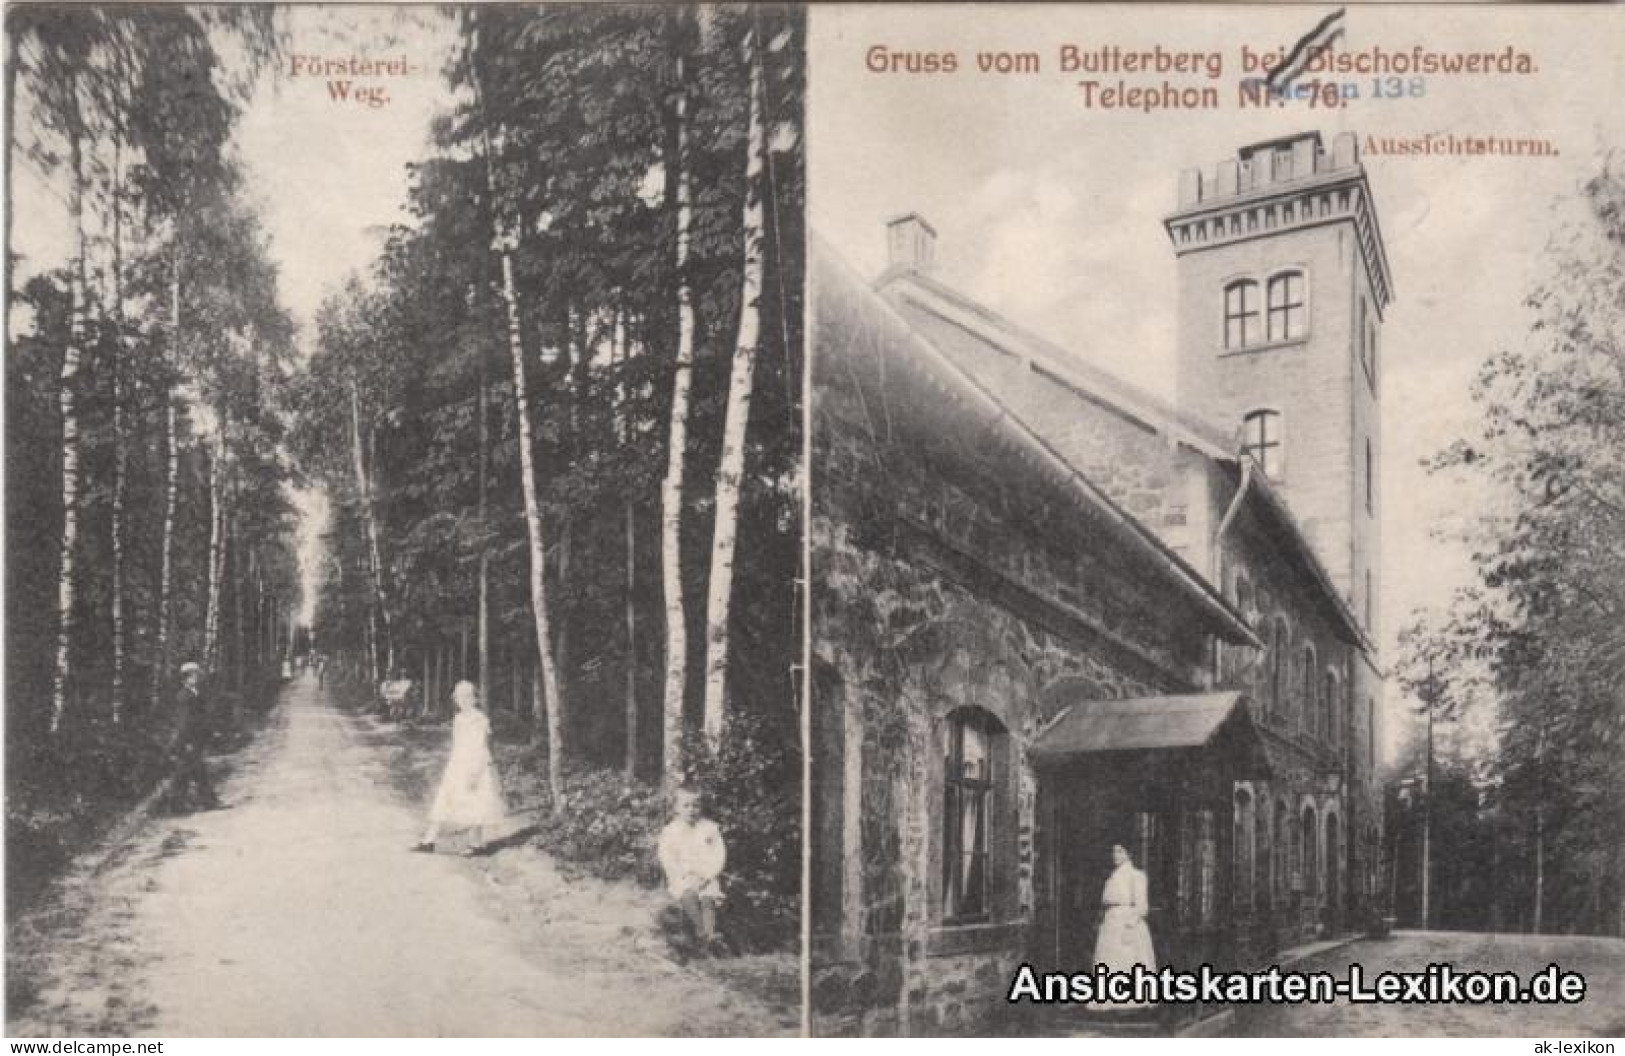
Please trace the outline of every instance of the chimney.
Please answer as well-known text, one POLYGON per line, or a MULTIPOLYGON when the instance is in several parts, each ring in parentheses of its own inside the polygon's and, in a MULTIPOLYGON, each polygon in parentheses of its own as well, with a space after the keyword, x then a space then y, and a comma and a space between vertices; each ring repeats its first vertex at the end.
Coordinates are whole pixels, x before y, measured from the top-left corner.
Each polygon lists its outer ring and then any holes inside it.
POLYGON ((933 268, 936 230, 917 213, 908 213, 887 222, 888 261, 891 269, 923 273, 929 273, 933 268))

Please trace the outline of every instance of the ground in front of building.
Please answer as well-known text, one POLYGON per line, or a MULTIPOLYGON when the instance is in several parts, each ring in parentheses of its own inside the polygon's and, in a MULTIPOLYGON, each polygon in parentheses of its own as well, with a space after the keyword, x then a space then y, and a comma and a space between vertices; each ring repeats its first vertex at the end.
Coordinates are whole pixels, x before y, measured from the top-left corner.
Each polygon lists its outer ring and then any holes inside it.
POLYGON ((1386 940, 1363 940, 1311 957, 1290 966, 1296 971, 1327 971, 1342 979, 1351 964, 1359 964, 1367 982, 1383 971, 1421 972, 1434 964, 1449 964, 1455 971, 1513 971, 1526 978, 1554 963, 1566 971, 1582 973, 1587 983, 1586 999, 1577 1005, 1447 1005, 1353 1004, 1343 999, 1331 1004, 1254 1006, 1240 1009, 1229 1033, 1253 1037, 1559 1037, 1618 1036, 1625 1033, 1625 939, 1603 937, 1403 931, 1386 940))

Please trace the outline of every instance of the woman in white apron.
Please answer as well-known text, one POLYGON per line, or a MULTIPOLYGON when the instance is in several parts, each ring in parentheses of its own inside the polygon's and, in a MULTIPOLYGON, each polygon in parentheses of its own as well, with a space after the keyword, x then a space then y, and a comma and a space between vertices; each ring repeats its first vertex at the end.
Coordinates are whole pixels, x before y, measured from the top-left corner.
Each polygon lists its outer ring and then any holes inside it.
POLYGON ((490 726, 488 719, 478 705, 478 691, 470 681, 459 681, 454 688, 452 698, 457 710, 453 724, 453 747, 430 810, 428 828, 414 850, 432 853, 443 829, 448 827, 473 829, 466 855, 480 854, 484 849, 487 835, 502 825, 508 813, 489 744, 490 726))
MULTIPOLYGON (((1094 953, 1094 963, 1106 965, 1115 972, 1130 971, 1137 963, 1150 973, 1157 968, 1150 933, 1146 920, 1149 907, 1146 875, 1134 865, 1126 849, 1121 845, 1113 845, 1112 852, 1115 868, 1106 881, 1102 893, 1103 912, 1094 953)), ((1151 1007, 1144 1003, 1091 1003, 1092 1008, 1106 1010, 1124 1010, 1151 1007)))

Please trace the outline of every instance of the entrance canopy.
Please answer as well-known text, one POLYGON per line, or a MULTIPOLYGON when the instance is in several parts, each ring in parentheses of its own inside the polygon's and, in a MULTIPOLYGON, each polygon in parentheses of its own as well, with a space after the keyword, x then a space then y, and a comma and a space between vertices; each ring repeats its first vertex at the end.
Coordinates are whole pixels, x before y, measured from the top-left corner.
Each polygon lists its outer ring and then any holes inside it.
POLYGON ((1239 769, 1269 770, 1260 738, 1249 717, 1244 694, 1238 690, 1188 695, 1078 701, 1068 705, 1029 747, 1029 757, 1036 763, 1061 763, 1094 753, 1189 749, 1216 749, 1230 756, 1239 769))

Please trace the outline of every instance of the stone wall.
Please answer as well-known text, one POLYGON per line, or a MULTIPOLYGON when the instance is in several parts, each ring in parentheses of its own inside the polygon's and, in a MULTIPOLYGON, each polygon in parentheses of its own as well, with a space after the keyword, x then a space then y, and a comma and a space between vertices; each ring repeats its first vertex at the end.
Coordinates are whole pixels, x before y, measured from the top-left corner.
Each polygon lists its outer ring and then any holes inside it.
POLYGON ((1260 638, 1269 644, 1269 621, 1283 614, 1289 629, 1289 691, 1284 700, 1272 705, 1269 651, 1225 648, 1221 653, 1221 684, 1246 689, 1254 704, 1254 718, 1265 735, 1275 776, 1258 789, 1257 803, 1269 803, 1272 823, 1283 803, 1293 823, 1287 834, 1287 875, 1269 876, 1276 835, 1261 833, 1259 842, 1270 845, 1268 856, 1258 851, 1257 895, 1251 908, 1255 947, 1262 953, 1315 938, 1326 925, 1343 930, 1361 920, 1370 878, 1363 873, 1375 859, 1377 835, 1367 830, 1372 783, 1364 744, 1368 660, 1328 610, 1319 588, 1288 556, 1256 503, 1236 517, 1223 543, 1224 591, 1244 609, 1260 638), (1313 645, 1320 675, 1316 698, 1325 693, 1324 672, 1336 671, 1339 696, 1335 730, 1309 721, 1299 665, 1305 643, 1313 645), (1298 823, 1305 805, 1312 805, 1319 828, 1317 870, 1308 871, 1298 823), (1337 816, 1337 846, 1328 858, 1326 818, 1337 816), (1239 599, 1238 576, 1246 578, 1248 599, 1239 599))
POLYGON ((927 1034, 991 1028, 1001 1015, 1011 974, 1024 958, 1032 916, 1036 783, 1025 749, 1065 703, 1083 696, 1122 697, 1193 689, 1209 649, 1170 590, 1138 579, 1107 541, 1060 522, 1036 523, 1014 517, 1016 482, 989 477, 973 466, 937 461, 930 450, 876 444, 856 392, 833 383, 818 387, 814 453, 815 505, 809 529, 813 555, 814 727, 815 831, 823 835, 813 849, 813 996, 816 1032, 823 1034, 927 1034), (943 747, 947 716, 969 706, 996 717, 1004 732, 991 811, 992 912, 986 922, 944 925, 941 915, 943 747))
MULTIPOLYGON (((997 1028, 1011 973, 1025 957, 1034 921, 1036 781, 1025 750, 1064 704, 1080 699, 1126 697, 1234 686, 1265 702, 1266 655, 1253 648, 1216 647, 1171 581, 1153 575, 1055 482, 1004 457, 984 461, 954 433, 970 397, 945 384, 940 406, 904 408, 888 391, 887 357, 917 356, 923 318, 904 320, 867 290, 846 294, 857 306, 848 320, 815 283, 812 488, 813 790, 812 896, 814 1030, 821 1034, 932 1034, 997 1028), (950 716, 961 707, 982 709, 1002 728, 991 814, 992 911, 984 921, 945 924, 942 919, 943 757, 950 716)), ((1185 528, 1193 567, 1211 569, 1206 543, 1232 498, 1227 470, 1119 411, 1092 402, 1015 358, 986 360, 988 346, 963 346, 950 325, 932 333, 934 348, 1016 405, 1050 445, 1172 546, 1185 528)), ((1349 767, 1360 746, 1315 734, 1288 702, 1274 712, 1255 706, 1274 776, 1250 789, 1262 805, 1255 848, 1264 896, 1232 909, 1241 925, 1242 956, 1262 958, 1319 931, 1322 896, 1274 865, 1276 844, 1291 848, 1305 807, 1349 821, 1366 788, 1349 767)), ((1345 698, 1369 664, 1339 633, 1318 582, 1294 562, 1279 530, 1254 501, 1227 530, 1219 588, 1234 599, 1234 570, 1246 572, 1257 617, 1283 611, 1292 625, 1292 693, 1298 694, 1300 646, 1313 641, 1319 670, 1338 669, 1345 698)), ((1337 846, 1328 862, 1347 893, 1350 854, 1337 846)))

